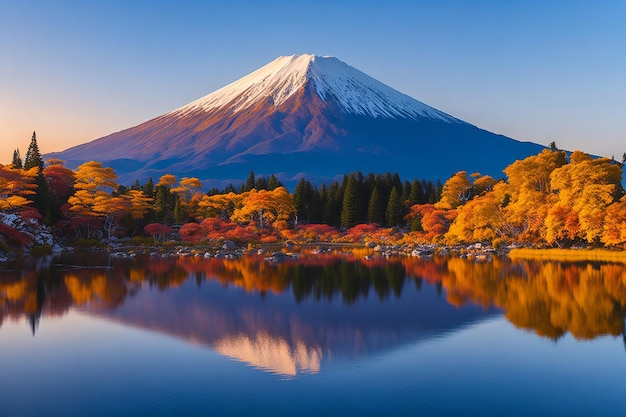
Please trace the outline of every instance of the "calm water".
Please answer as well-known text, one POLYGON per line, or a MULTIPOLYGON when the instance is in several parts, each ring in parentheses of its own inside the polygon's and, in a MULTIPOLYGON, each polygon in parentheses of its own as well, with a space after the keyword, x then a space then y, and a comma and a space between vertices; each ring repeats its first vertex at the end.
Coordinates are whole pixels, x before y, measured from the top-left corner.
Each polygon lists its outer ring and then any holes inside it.
POLYGON ((298 260, 274 265, 259 257, 230 260, 185 257, 164 259, 147 255, 126 260, 95 253, 40 260, 25 260, 0 266, 0 416, 98 416, 315 415, 536 416, 626 416, 626 354, 624 334, 626 303, 626 266, 611 264, 512 262, 503 258, 484 264, 461 259, 418 260, 409 258, 365 260, 362 255, 328 254, 302 254, 298 260))

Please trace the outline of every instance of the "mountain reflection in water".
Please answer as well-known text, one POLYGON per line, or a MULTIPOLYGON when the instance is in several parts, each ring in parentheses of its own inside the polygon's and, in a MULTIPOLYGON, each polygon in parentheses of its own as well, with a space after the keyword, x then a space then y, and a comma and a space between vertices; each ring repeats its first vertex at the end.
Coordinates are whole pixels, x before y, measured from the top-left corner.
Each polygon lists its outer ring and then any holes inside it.
POLYGON ((0 273, 0 320, 28 318, 35 333, 40 316, 63 316, 71 307, 133 326, 157 331, 212 348, 218 352, 264 370, 286 376, 321 372, 324 360, 354 360, 448 333, 503 311, 510 323, 554 340, 568 332, 580 339, 623 334, 626 299, 626 267, 618 264, 535 262, 497 258, 488 263, 456 258, 438 258, 423 260, 408 257, 368 260, 358 254, 328 253, 315 255, 304 253, 296 260, 274 265, 255 255, 233 260, 193 257, 162 258, 142 255, 131 260, 113 258, 104 253, 66 255, 28 266, 26 260, 4 265, 0 273))

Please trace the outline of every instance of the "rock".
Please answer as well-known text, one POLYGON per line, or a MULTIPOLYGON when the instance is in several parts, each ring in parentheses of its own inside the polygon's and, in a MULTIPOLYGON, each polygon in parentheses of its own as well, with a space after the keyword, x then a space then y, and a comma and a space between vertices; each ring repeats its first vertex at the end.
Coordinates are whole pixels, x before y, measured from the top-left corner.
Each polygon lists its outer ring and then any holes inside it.
POLYGON ((225 240, 222 246, 223 249, 226 250, 235 250, 236 248, 236 244, 233 242, 229 240, 225 240))

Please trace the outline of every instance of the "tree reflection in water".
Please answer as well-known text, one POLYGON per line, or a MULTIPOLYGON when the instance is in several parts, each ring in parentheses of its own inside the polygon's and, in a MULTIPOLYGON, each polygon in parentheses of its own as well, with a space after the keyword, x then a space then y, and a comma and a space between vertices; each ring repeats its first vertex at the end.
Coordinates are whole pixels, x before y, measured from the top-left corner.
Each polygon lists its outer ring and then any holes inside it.
POLYGON ((360 299, 374 296, 381 300, 400 296, 407 282, 412 282, 418 290, 424 281, 436 286, 451 304, 458 306, 470 303, 488 308, 494 306, 505 311, 506 318, 515 325, 552 339, 557 339, 569 332, 577 339, 588 339, 604 335, 623 336, 626 348, 625 316, 626 312, 626 266, 621 264, 580 262, 568 263, 541 261, 512 261, 507 258, 496 258, 489 263, 457 258, 437 258, 426 260, 406 257, 365 259, 363 252, 315 254, 303 252, 297 260, 273 264, 258 256, 248 256, 233 260, 196 257, 177 257, 165 258, 142 255, 132 260, 111 258, 106 254, 67 255, 49 260, 48 264, 23 260, 5 264, 0 272, 0 326, 4 319, 27 318, 34 332, 41 314, 49 316, 64 315, 72 306, 88 306, 96 309, 113 310, 146 285, 162 290, 179 286, 191 279, 200 285, 207 280, 214 280, 222 284, 261 294, 291 292, 297 304, 307 300, 339 300, 352 305, 360 299))

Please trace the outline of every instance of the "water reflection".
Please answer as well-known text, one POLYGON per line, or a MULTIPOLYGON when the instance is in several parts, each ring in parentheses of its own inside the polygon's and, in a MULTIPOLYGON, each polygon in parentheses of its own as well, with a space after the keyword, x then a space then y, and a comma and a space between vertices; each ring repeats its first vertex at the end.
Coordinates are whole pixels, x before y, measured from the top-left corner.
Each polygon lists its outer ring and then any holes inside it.
POLYGON ((407 258, 365 260, 361 253, 302 254, 298 260, 275 265, 255 256, 232 260, 192 257, 168 258, 141 256, 131 260, 113 258, 102 252, 79 255, 66 255, 31 264, 26 260, 4 265, 0 273, 0 332, 3 320, 27 318, 35 334, 40 316, 63 316, 71 307, 134 326, 158 331, 210 347, 218 352, 264 370, 287 376, 320 372, 324 361, 367 356, 440 335, 503 311, 508 320, 518 327, 530 330, 541 336, 557 339, 568 332, 582 340, 604 335, 625 336, 624 319, 626 311, 626 268, 616 264, 513 261, 502 257, 483 263, 457 258, 437 258, 430 260, 407 258))

